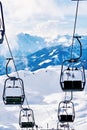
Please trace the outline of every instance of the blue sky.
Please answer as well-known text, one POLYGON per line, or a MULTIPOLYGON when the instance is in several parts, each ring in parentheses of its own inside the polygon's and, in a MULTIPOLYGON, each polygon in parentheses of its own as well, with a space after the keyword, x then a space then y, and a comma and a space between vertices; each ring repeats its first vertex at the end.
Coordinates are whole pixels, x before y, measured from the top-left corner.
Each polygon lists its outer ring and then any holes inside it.
MULTIPOLYGON (((21 32, 28 33, 34 35, 40 35, 38 36, 53 38, 57 36, 57 35, 61 35, 68 34, 72 35, 73 29, 74 20, 76 4, 76 1, 66 0, 14 0, 16 1, 10 0, 2 0, 4 10, 4 14, 6 27, 6 32, 10 38, 11 37, 14 36, 21 32)), ((80 35, 86 34, 87 30, 87 1, 80 1, 79 7, 79 11, 78 16, 76 33, 82 34, 80 35)))

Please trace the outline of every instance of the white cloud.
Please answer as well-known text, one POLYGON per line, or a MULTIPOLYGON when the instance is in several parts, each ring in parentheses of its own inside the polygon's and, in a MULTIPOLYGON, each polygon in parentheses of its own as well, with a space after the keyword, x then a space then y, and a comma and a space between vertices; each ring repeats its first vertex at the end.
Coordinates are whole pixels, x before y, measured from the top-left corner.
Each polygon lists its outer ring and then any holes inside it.
MULTIPOLYGON (((74 19, 73 19, 75 14, 76 2, 73 2, 69 0, 14 0, 16 1, 8 0, 3 0, 4 13, 5 19, 6 28, 6 32, 10 38, 12 35, 16 35, 17 33, 24 32, 30 33, 36 35, 38 35, 46 37, 53 37, 59 34, 72 34, 73 28, 74 19)), ((79 14, 82 15, 86 15, 87 9, 86 4, 87 2, 81 2, 79 8, 79 14)))
POLYGON ((32 29, 36 27, 37 25, 45 22, 46 24, 46 21, 51 20, 60 19, 64 17, 62 12, 61 12, 60 8, 58 8, 55 4, 54 0, 43 0, 45 1, 39 0, 15 0, 14 2, 11 0, 4 0, 3 5, 4 3, 5 22, 6 20, 5 24, 6 22, 7 31, 12 30, 13 30, 12 33, 16 33, 22 31, 22 30, 25 31, 31 30, 32 32, 32 29))

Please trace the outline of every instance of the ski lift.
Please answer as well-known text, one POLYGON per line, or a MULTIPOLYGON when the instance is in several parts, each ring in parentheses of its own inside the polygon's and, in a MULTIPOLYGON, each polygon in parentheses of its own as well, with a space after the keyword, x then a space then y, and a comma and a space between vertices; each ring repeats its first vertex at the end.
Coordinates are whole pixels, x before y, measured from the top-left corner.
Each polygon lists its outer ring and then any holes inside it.
POLYGON ((3 95, 3 98, 4 104, 9 105, 22 105, 24 101, 25 96, 24 91, 24 87, 23 80, 19 78, 14 77, 10 77, 5 80, 3 95))
POLYGON ((60 78, 60 83, 62 90, 67 91, 82 91, 84 89, 86 80, 85 75, 84 67, 83 63, 84 62, 80 60, 80 59, 82 55, 82 46, 80 40, 78 39, 82 37, 79 36, 74 36, 74 39, 75 37, 78 41, 80 46, 80 53, 78 57, 76 58, 72 58, 69 60, 65 60, 62 64, 60 78))
POLYGON ((59 122, 65 123, 66 122, 74 122, 75 116, 74 104, 70 101, 62 101, 59 103, 58 112, 58 116, 59 122))
MULTIPOLYGON (((21 78, 11 77, 7 74, 8 77, 5 81, 4 86, 3 94, 3 98, 4 104, 9 105, 22 105, 24 101, 25 97, 24 88, 24 84, 22 79, 21 78)), ((6 73, 7 73, 7 69, 9 61, 11 60, 9 59, 6 66, 6 73)))
POLYGON ((86 80, 85 77, 85 73, 83 63, 84 62, 80 60, 80 59, 82 55, 82 46, 79 38, 81 38, 81 36, 74 36, 74 38, 76 38, 80 46, 80 53, 78 57, 76 58, 72 58, 69 60, 65 60, 62 64, 60 78, 60 83, 62 90, 67 91, 82 91, 84 89, 86 80))
POLYGON ((84 90, 86 79, 85 78, 85 74, 84 67, 82 61, 73 59, 69 60, 65 60, 62 65, 61 69, 60 80, 60 84, 63 91, 80 91, 84 90))
POLYGON ((21 128, 33 128, 35 125, 34 114, 32 109, 28 108, 23 108, 20 110, 19 119, 19 124, 21 128))
POLYGON ((0 13, 1 11, 0 16, 0 44, 2 44, 4 39, 5 30, 4 19, 3 12, 2 3, 0 1, 0 13))

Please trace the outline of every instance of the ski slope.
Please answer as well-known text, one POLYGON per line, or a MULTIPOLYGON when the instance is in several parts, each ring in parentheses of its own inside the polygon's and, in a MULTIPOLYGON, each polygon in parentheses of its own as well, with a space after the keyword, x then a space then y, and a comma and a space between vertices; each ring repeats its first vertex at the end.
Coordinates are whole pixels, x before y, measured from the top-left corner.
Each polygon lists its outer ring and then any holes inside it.
MULTIPOLYGON (((57 128, 58 119, 57 117, 57 113, 58 105, 60 101, 64 100, 65 93, 62 91, 59 83, 60 73, 60 66, 55 66, 57 67, 49 67, 45 69, 41 69, 34 72, 29 72, 31 71, 25 70, 19 71, 20 78, 22 78, 24 82, 24 85, 26 97, 24 104, 25 107, 27 105, 26 98, 31 109, 33 109, 36 123, 39 127, 39 129, 46 129, 48 123, 48 128, 57 128)), ((19 123, 19 116, 20 108, 19 106, 5 105, 4 104, 2 99, 2 95, 3 91, 4 82, 7 77, 8 76, 4 75, 0 77, 0 93, 1 91, 0 98, 0 130, 20 130, 19 123)), ((87 94, 86 87, 85 85, 85 90, 82 92, 75 92, 73 95, 73 101, 75 105, 75 119, 74 123, 71 123, 70 125, 72 128, 73 126, 75 130, 82 130, 83 128, 86 129, 87 125, 87 94)), ((87 71, 86 73, 86 78, 87 76, 87 71)), ((15 75, 15 73, 11 74, 14 75, 15 75)), ((69 92, 68 95, 70 94, 69 92)))

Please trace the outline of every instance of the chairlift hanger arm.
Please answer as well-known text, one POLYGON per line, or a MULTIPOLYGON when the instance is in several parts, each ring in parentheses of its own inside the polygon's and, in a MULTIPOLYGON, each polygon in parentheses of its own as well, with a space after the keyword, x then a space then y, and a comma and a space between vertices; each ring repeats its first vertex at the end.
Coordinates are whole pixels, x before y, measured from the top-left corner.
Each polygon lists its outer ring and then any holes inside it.
POLYGON ((7 58, 8 61, 6 65, 6 73, 7 77, 11 78, 8 74, 8 66, 9 62, 13 59, 11 58, 7 58))
POLYGON ((73 97, 73 92, 71 90, 71 95, 70 99, 66 99, 66 96, 67 92, 65 92, 65 101, 63 102, 67 103, 70 103, 72 101, 73 97))
POLYGON ((1 20, 2 28, 0 31, 1 31, 1 36, 0 43, 4 42, 3 41, 3 38, 5 33, 5 29, 4 18, 3 13, 3 9, 1 1, 0 2, 0 6, 1 16, 2 22, 1 20))
POLYGON ((80 54, 78 58, 75 59, 80 59, 82 55, 82 45, 80 40, 81 36, 74 36, 74 38, 76 38, 80 46, 80 54))
POLYGON ((6 74, 10 79, 15 80, 20 80, 22 79, 18 77, 17 79, 15 76, 12 77, 8 75, 8 66, 11 60, 13 60, 13 58, 7 58, 8 62, 7 60, 6 69, 6 74))
POLYGON ((3 30, 5 33, 5 26, 4 22, 3 9, 1 1, 0 3, 1 12, 2 18, 2 22, 3 30))

